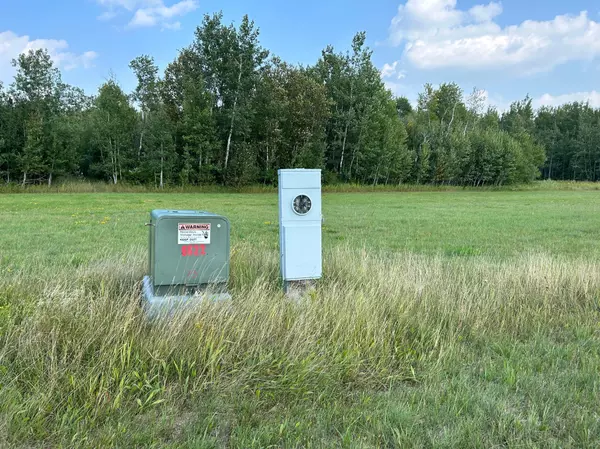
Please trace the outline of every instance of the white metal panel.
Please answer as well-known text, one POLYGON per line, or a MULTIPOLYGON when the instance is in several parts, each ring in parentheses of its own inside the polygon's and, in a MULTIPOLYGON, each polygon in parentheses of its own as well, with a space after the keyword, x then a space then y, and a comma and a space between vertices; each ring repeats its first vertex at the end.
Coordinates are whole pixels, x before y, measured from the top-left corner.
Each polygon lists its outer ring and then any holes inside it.
POLYGON ((321 233, 320 225, 308 224, 290 224, 283 226, 284 242, 284 247, 282 256, 283 272, 283 278, 286 280, 299 280, 320 278, 322 274, 321 233))
POLYGON ((284 169, 279 171, 279 185, 284 189, 299 189, 313 188, 321 189, 321 170, 315 169, 284 169))
POLYGON ((320 278, 322 274, 322 242, 321 227, 322 217, 321 186, 321 170, 294 169, 292 170, 279 170, 279 212, 280 234, 281 269, 283 279, 287 281, 292 280, 303 280, 320 278), (294 212, 293 201, 299 195, 307 195, 312 202, 310 211, 304 215, 300 215, 294 212))

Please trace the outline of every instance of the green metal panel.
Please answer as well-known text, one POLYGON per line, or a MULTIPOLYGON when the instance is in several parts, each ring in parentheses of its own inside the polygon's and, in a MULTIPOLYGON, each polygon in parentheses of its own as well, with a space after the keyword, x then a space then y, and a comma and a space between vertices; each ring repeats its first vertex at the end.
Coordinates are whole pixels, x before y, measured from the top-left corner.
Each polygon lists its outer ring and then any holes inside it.
POLYGON ((152 281, 155 286, 170 286, 174 289, 184 287, 194 287, 207 284, 228 282, 229 274, 230 235, 230 225, 227 218, 204 211, 189 211, 155 210, 151 212, 149 268, 152 281))

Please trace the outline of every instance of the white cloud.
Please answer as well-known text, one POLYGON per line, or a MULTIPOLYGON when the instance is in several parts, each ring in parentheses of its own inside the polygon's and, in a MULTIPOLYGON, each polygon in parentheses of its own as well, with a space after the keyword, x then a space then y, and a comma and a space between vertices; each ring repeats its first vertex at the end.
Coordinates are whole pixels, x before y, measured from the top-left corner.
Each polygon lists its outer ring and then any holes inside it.
POLYGON ((167 28, 178 28, 175 24, 170 23, 169 20, 175 17, 182 16, 198 8, 198 2, 195 0, 183 0, 168 7, 162 4, 146 8, 138 9, 135 14, 129 25, 133 27, 138 27, 153 26, 160 23, 167 28))
POLYGON ((385 79, 390 77, 394 74, 396 73, 396 69, 398 64, 398 61, 396 61, 391 64, 386 63, 381 71, 381 77, 385 79))
POLYGON ((62 66, 66 70, 71 70, 79 67, 83 67, 85 69, 91 68, 94 66, 93 62, 98 56, 97 52, 91 51, 87 51, 80 55, 75 55, 71 53, 60 53, 53 56, 54 61, 58 66, 62 66))
POLYGON ((170 29, 175 30, 181 28, 181 23, 177 21, 172 21, 173 19, 187 14, 197 9, 199 6, 198 0, 182 0, 169 6, 166 5, 164 0, 96 0, 99 4, 108 10, 98 17, 101 20, 108 20, 117 16, 118 12, 123 12, 134 13, 127 26, 133 28, 140 27, 150 27, 160 25, 162 29, 170 29))
POLYGON ((442 27, 453 27, 462 23, 462 13, 455 9, 456 5, 456 0, 408 0, 405 5, 401 4, 398 9, 398 13, 392 21, 390 29, 390 37, 391 41, 394 45, 398 45, 405 39, 414 40, 413 33, 417 30, 434 29, 442 27))
POLYGON ((24 35, 20 36, 10 31, 0 32, 0 80, 6 83, 10 82, 15 72, 11 64, 12 59, 17 58, 19 54, 24 53, 30 50, 47 49, 56 66, 64 70, 70 70, 81 67, 85 68, 89 68, 93 66, 93 62, 99 55, 93 51, 87 51, 81 54, 76 54, 72 52, 68 51, 69 45, 65 40, 45 39, 37 39, 31 40, 29 36, 24 35))
POLYGON ((469 10, 469 15, 477 22, 486 22, 490 21, 495 17, 501 14, 503 10, 502 5, 499 3, 492 2, 487 5, 477 5, 473 7, 469 10))
POLYGON ((152 14, 148 13, 147 9, 140 9, 136 11, 134 16, 130 22, 129 25, 133 27, 148 27, 153 26, 157 24, 157 17, 152 14))
POLYGON ((564 94, 554 96, 547 93, 533 100, 533 105, 537 108, 543 106, 559 106, 563 104, 575 102, 584 103, 589 103, 591 107, 600 108, 600 93, 594 90, 590 92, 580 92, 564 94))
POLYGON ((399 80, 404 79, 408 73, 404 70, 400 70, 398 66, 400 61, 396 61, 391 64, 385 63, 380 73, 383 80, 394 77, 399 80))
POLYGON ((517 74, 528 74, 549 70, 561 64, 573 61, 594 59, 600 55, 600 23, 590 19, 585 11, 577 15, 560 15, 549 21, 528 20, 517 25, 502 27, 493 19, 502 13, 502 4, 494 2, 474 6, 467 11, 457 9, 456 0, 409 0, 399 6, 397 15, 393 18, 389 32, 389 42, 396 47, 404 44, 404 55, 407 61, 420 69, 463 68, 474 70, 487 70, 508 69, 517 74))
MULTIPOLYGON (((578 92, 556 95, 554 95, 547 93, 532 100, 533 107, 537 109, 543 106, 557 107, 564 104, 576 102, 583 103, 589 103, 591 107, 600 108, 600 92, 594 90, 589 92, 578 92)), ((499 95, 491 95, 486 91, 484 91, 484 105, 486 109, 489 106, 495 107, 500 113, 510 110, 511 101, 499 95)))

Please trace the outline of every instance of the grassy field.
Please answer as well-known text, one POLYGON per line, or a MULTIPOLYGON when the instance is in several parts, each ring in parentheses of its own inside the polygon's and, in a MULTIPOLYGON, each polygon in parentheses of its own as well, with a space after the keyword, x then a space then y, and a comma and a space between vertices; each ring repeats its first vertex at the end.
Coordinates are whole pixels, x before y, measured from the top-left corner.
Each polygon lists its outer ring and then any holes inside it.
POLYGON ((328 193, 324 194, 324 277, 315 293, 300 304, 290 303, 281 294, 278 278, 276 194, 170 193, 9 194, 0 196, 0 447, 154 447, 158 448, 283 447, 600 447, 600 227, 600 193, 595 188, 560 190, 328 193), (151 325, 144 320, 138 304, 139 281, 146 270, 147 222, 149 210, 159 208, 208 210, 228 216, 232 224, 232 304, 204 304, 197 313, 151 325))

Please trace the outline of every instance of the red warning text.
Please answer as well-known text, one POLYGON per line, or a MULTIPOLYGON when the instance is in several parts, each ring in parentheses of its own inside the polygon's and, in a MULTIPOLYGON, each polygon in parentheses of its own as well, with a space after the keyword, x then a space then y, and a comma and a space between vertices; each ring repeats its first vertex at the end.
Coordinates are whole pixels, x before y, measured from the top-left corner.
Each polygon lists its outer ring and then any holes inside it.
POLYGON ((181 246, 181 255, 184 257, 191 257, 206 256, 206 249, 205 245, 185 245, 181 246))

